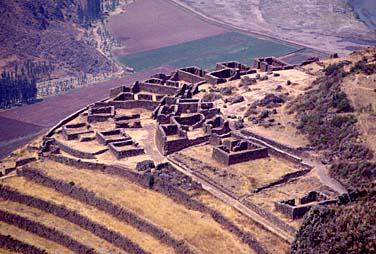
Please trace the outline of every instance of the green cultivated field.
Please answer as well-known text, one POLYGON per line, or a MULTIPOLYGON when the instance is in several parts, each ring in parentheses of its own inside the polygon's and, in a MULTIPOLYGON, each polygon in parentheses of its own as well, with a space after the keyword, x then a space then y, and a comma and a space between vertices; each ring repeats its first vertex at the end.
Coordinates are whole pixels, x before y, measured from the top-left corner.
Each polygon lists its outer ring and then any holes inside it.
POLYGON ((255 57, 270 56, 281 56, 300 49, 297 47, 280 43, 275 41, 259 39, 254 37, 235 32, 229 32, 223 34, 176 45, 165 47, 144 52, 127 55, 119 57, 120 62, 124 65, 131 67, 138 71, 163 65, 168 65, 176 67, 197 66, 205 69, 212 70, 217 62, 235 60, 250 65, 255 57))

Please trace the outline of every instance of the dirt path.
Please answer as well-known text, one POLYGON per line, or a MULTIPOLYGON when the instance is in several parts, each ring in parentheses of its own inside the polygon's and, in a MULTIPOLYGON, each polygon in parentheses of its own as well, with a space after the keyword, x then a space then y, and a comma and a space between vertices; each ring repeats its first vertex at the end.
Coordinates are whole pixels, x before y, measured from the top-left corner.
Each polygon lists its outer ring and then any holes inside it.
POLYGON ((252 220, 261 225, 266 229, 286 241, 290 243, 294 240, 294 236, 279 228, 243 204, 239 201, 225 193, 219 189, 215 186, 203 179, 198 177, 189 170, 179 166, 171 157, 167 157, 172 164, 180 171, 185 174, 189 176, 195 181, 201 184, 204 189, 220 200, 233 207, 240 212, 252 220))

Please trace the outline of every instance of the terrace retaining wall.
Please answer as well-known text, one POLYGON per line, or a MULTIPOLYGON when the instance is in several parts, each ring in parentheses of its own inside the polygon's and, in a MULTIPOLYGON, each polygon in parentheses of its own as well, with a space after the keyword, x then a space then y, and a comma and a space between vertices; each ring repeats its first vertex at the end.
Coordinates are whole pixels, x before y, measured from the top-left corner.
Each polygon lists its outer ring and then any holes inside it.
POLYGON ((83 244, 60 232, 53 228, 51 228, 39 223, 20 216, 15 214, 0 210, 0 220, 8 224, 13 225, 17 227, 37 235, 41 237, 57 243, 77 253, 83 253, 92 254, 97 253, 93 249, 83 244))
POLYGON ((56 144, 59 148, 61 150, 73 156, 84 159, 94 159, 95 157, 95 153, 91 153, 80 151, 69 146, 64 144, 56 139, 54 139, 54 144, 56 144))
POLYGON ((194 253, 184 241, 174 239, 169 233, 139 217, 138 215, 124 207, 114 204, 108 200, 98 196, 93 192, 81 187, 73 186, 63 181, 51 178, 36 170, 25 166, 22 170, 18 170, 17 173, 22 176, 35 182, 51 188, 54 188, 55 190, 89 205, 91 205, 131 225, 141 231, 150 234, 162 242, 175 249, 175 252, 185 254, 194 253))
POLYGON ((18 240, 13 238, 12 236, 8 235, 7 236, 0 234, 0 244, 1 248, 14 252, 26 254, 47 254, 47 252, 46 251, 34 246, 24 242, 18 240))
POLYGON ((147 252, 124 236, 90 220, 90 219, 84 216, 79 213, 64 206, 55 204, 51 202, 40 199, 39 198, 23 194, 20 193, 5 186, 0 186, 0 197, 4 199, 9 200, 32 207, 40 210, 54 215, 75 224, 114 245, 124 250, 128 253, 133 253, 146 254, 147 252))
MULTIPOLYGON (((257 252, 255 253, 261 254, 266 253, 263 247, 249 234, 243 231, 226 218, 219 212, 213 210, 202 203, 193 199, 189 194, 174 186, 170 182, 166 181, 159 177, 155 176, 156 178, 155 183, 152 188, 154 190, 163 194, 172 199, 176 202, 182 204, 190 209, 196 210, 205 213, 210 214, 215 221, 223 226, 228 230, 233 233, 257 252)), ((129 180, 144 187, 148 188, 148 181, 150 174, 143 174, 143 175, 133 172, 128 169, 96 163, 86 162, 56 155, 51 155, 51 159, 65 164, 69 166, 94 170, 99 170, 105 173, 127 178, 129 180)), ((170 163, 168 167, 173 167, 170 163)))

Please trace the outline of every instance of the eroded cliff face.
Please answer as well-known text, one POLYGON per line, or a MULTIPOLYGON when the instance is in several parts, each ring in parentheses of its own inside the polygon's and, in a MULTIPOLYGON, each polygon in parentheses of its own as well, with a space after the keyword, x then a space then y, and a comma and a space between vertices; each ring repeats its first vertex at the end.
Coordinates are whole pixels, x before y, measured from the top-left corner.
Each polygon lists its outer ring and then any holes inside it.
POLYGON ((84 41, 85 26, 90 26, 90 22, 100 17, 101 13, 101 0, 63 0, 59 1, 47 0, 18 0, 12 1, 0 0, 0 39, 1 43, 0 54, 0 67, 9 69, 13 69, 15 65, 22 66, 26 61, 30 61, 34 62, 36 66, 42 65, 46 62, 54 67, 52 71, 48 70, 41 74, 41 79, 51 76, 53 78, 63 77, 80 73, 87 73, 94 74, 104 72, 109 72, 113 67, 112 63, 91 45, 84 41))

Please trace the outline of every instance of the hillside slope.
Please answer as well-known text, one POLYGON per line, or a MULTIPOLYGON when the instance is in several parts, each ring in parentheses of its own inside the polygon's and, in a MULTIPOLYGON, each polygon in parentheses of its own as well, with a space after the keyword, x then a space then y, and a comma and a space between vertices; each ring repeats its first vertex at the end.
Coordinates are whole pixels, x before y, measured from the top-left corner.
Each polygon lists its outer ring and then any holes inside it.
POLYGON ((54 1, 50 0, 17 0, 13 1, 0 1, 0 39, 2 46, 0 49, 0 67, 14 70, 15 65, 18 65, 20 71, 27 61, 31 61, 34 65, 34 69, 44 69, 39 75, 42 79, 50 76, 54 78, 80 73, 88 73, 92 74, 111 71, 113 67, 112 63, 92 46, 86 44, 82 39, 83 34, 85 30, 82 24, 98 16, 98 8, 94 8, 83 2, 92 2, 99 6, 101 1, 91 0, 87 1, 71 0, 54 1), (46 65, 50 67, 45 68, 46 65))
POLYGON ((374 253, 376 249, 374 235, 376 228, 375 214, 376 166, 374 156, 375 149, 373 144, 374 136, 374 104, 376 93, 374 82, 376 70, 375 57, 375 48, 370 48, 359 52, 355 52, 345 59, 331 60, 324 70, 325 74, 314 82, 312 89, 298 100, 297 117, 301 131, 307 135, 313 147, 321 151, 330 165, 329 170, 330 175, 343 183, 349 191, 349 195, 343 194, 339 199, 339 204, 327 207, 318 207, 314 209, 306 216, 302 225, 291 248, 291 253, 374 253))

